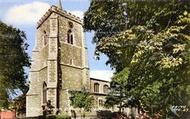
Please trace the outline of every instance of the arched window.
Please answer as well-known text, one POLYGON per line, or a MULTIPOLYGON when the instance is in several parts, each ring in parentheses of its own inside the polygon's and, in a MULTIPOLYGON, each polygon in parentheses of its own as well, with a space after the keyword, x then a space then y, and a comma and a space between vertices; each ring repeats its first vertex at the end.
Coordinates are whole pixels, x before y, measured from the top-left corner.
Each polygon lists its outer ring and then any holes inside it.
POLYGON ((103 87, 103 91, 104 93, 108 93, 108 90, 109 86, 108 85, 104 85, 103 87))
POLYGON ((72 44, 73 44, 73 34, 71 28, 69 31, 68 29, 67 36, 67 43, 72 44))
POLYGON ((96 83, 94 85, 94 92, 99 92, 99 85, 100 84, 96 83))
POLYGON ((43 104, 46 104, 47 102, 47 86, 45 82, 44 81, 43 88, 43 104))

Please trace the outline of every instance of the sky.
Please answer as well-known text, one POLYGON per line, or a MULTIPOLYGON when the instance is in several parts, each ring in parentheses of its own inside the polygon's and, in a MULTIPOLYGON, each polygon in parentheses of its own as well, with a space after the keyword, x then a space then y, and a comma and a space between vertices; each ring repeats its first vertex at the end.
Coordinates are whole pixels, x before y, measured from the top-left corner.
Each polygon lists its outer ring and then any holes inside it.
MULTIPOLYGON (((12 26, 18 28, 26 33, 27 38, 27 42, 29 45, 27 52, 31 58, 32 51, 35 42, 36 24, 37 22, 50 7, 52 5, 57 5, 57 0, 0 0, 0 21, 2 21, 7 24, 12 26)), ((102 54, 99 61, 95 60, 94 56, 95 44, 92 43, 93 33, 94 32, 86 32, 85 34, 86 38, 86 42, 88 49, 88 55, 90 71, 90 77, 97 78, 105 80, 110 80, 111 76, 112 76, 113 72, 110 67, 105 65, 105 63, 107 59, 107 57, 103 55, 102 54)), ((82 20, 83 16, 83 13, 87 10, 90 5, 90 0, 61 0, 63 9, 75 15, 80 17, 82 20)))

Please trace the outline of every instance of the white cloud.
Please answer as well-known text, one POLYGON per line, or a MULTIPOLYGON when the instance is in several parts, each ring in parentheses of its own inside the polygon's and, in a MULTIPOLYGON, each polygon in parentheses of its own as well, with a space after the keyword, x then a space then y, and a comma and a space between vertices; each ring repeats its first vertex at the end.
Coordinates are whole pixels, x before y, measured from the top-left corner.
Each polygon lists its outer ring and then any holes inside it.
POLYGON ((93 70, 91 71, 90 72, 90 77, 93 78, 104 80, 109 81, 111 81, 111 77, 113 76, 113 71, 105 70, 93 70))
POLYGON ((82 19, 83 19, 84 15, 84 12, 82 11, 67 11, 74 15, 82 19))
POLYGON ((8 10, 3 21, 9 24, 14 25, 29 25, 33 24, 32 25, 36 23, 50 7, 51 6, 47 3, 35 1, 34 2, 25 4, 19 5, 14 6, 8 10))

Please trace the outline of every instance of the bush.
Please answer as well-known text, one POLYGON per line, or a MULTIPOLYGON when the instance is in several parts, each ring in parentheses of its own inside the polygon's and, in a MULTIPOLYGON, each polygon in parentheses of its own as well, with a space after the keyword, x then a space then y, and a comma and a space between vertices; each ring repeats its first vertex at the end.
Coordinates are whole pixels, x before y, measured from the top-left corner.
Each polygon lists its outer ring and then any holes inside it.
POLYGON ((71 119, 71 117, 67 114, 61 113, 63 114, 57 115, 56 114, 56 119, 71 119))

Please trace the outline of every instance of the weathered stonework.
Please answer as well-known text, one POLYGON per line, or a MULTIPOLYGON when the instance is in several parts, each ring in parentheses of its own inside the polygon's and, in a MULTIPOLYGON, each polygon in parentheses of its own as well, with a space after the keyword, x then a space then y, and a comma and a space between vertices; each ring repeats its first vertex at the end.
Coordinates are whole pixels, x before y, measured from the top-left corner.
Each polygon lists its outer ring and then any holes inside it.
POLYGON ((106 95, 103 91, 104 90, 102 86, 107 85, 109 86, 109 82, 99 80, 91 79, 89 77, 89 72, 87 56, 87 50, 84 37, 82 21, 77 17, 70 14, 63 10, 62 10, 55 6, 52 6, 46 13, 38 23, 35 44, 32 55, 32 64, 29 77, 30 82, 30 86, 29 90, 27 94, 26 105, 26 116, 29 117, 39 116, 43 114, 42 106, 46 106, 46 102, 50 101, 52 106, 54 107, 53 114, 56 114, 57 111, 62 112, 62 111, 70 113, 73 109, 70 105, 69 97, 70 97, 69 91, 73 91, 74 90, 79 91, 84 88, 93 93, 95 100, 95 105, 94 110, 100 109, 99 100, 102 99, 103 101, 106 95), (101 84, 100 92, 94 92, 94 86, 95 82, 101 84), (72 33, 72 42, 68 42, 68 33, 72 33))
POLYGON ((52 6, 42 18, 38 23, 36 37, 36 41, 32 56, 32 65, 30 73, 30 88, 27 95, 27 109, 26 113, 27 117, 38 116, 43 114, 42 106, 44 105, 43 98, 50 100, 51 104, 54 108, 53 114, 55 114, 57 110, 69 111, 70 107, 69 100, 69 95, 68 90, 80 90, 84 87, 89 89, 90 85, 89 83, 88 68, 86 50, 87 50, 84 42, 82 23, 80 19, 66 12, 61 10, 55 6, 52 6), (73 24, 72 30, 73 44, 69 44, 67 41, 67 35, 70 28, 69 23, 73 24), (44 97, 43 87, 45 83, 47 86, 46 93, 47 91, 46 97, 44 97))

